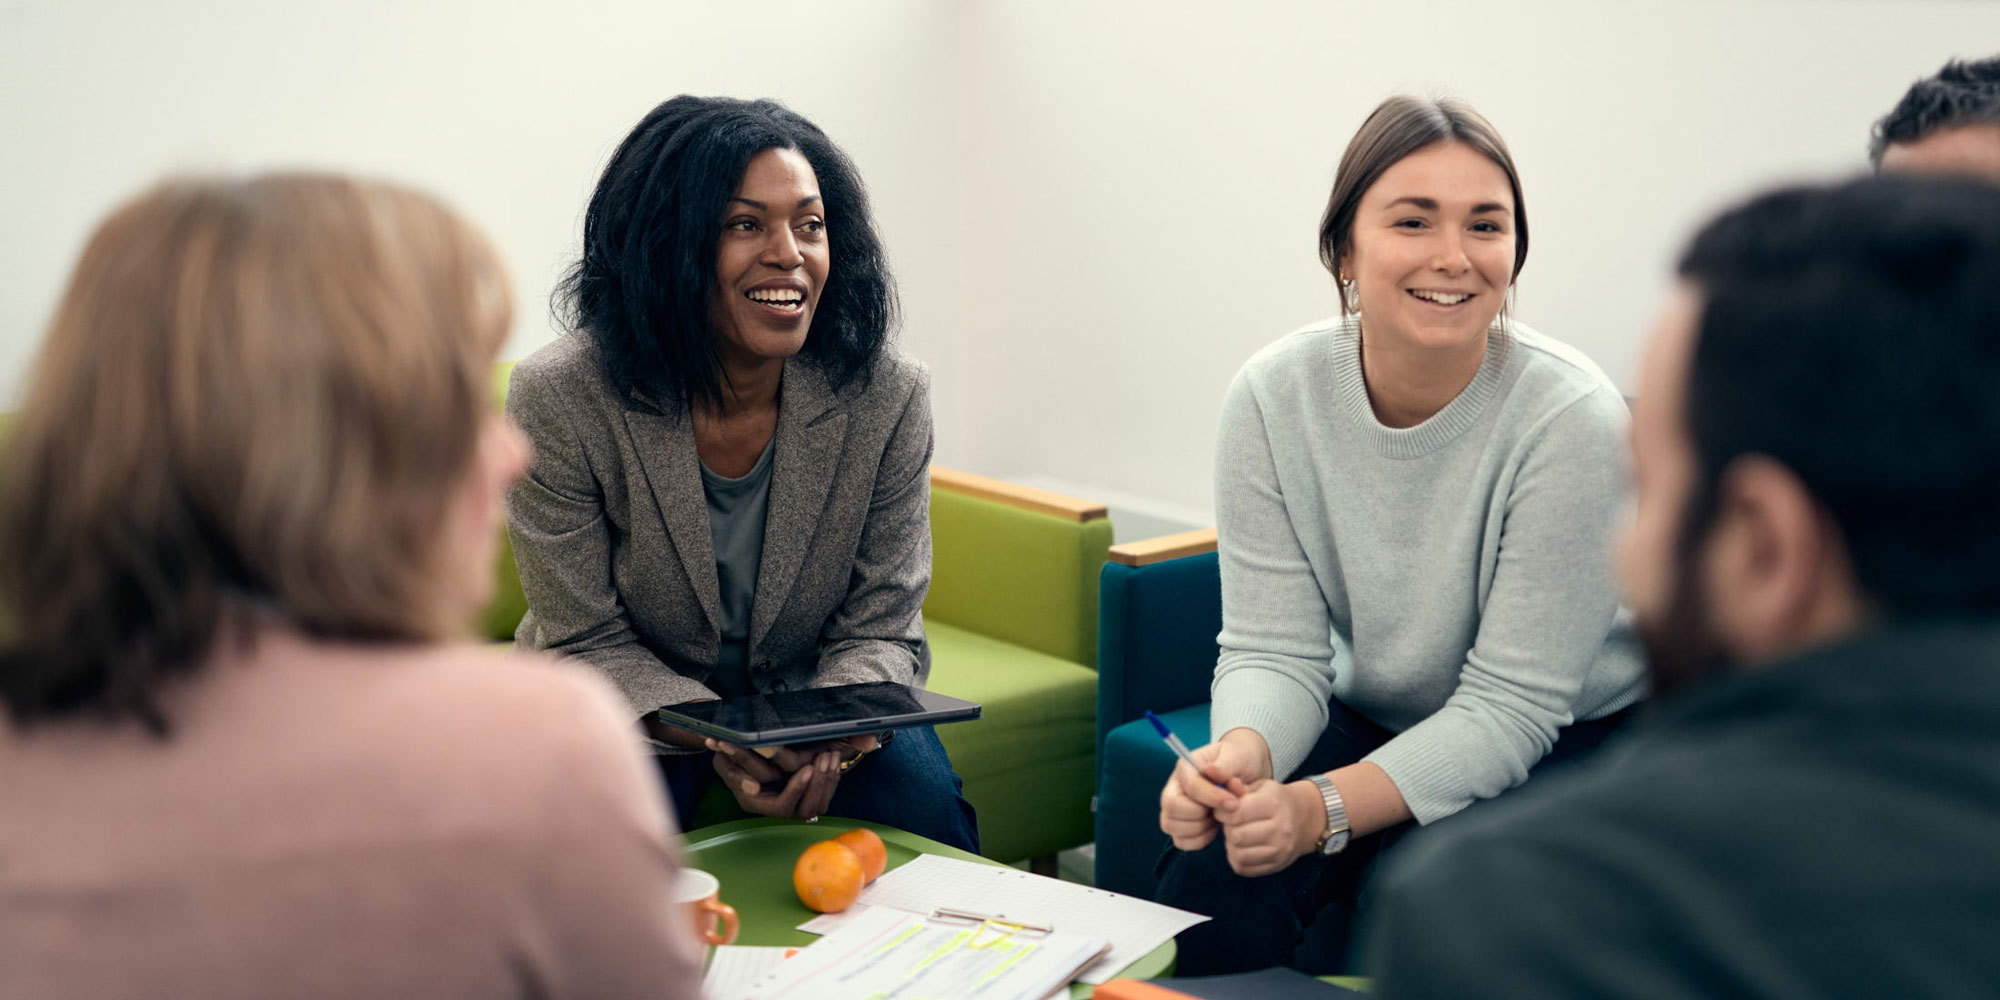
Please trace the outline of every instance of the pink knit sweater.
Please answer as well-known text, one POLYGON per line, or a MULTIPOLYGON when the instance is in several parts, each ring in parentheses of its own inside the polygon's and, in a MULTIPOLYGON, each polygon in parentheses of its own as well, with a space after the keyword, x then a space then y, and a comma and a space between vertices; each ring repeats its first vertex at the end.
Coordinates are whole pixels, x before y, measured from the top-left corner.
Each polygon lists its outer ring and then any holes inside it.
POLYGON ((592 675, 539 658, 474 647, 411 647, 325 643, 267 624, 248 648, 226 648, 165 698, 175 734, 163 743, 134 726, 78 721, 14 730, 0 719, 0 998, 210 997, 695 997, 701 956, 667 891, 677 869, 665 806, 617 696, 592 675))

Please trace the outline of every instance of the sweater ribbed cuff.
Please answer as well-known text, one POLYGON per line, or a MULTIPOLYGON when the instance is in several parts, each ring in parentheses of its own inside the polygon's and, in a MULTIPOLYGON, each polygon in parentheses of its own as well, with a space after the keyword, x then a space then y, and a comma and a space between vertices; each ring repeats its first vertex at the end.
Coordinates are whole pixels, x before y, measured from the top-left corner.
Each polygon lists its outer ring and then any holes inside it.
POLYGON ((1382 768, 1394 784, 1419 824, 1427 824, 1454 814, 1475 800, 1463 781, 1464 765, 1423 733, 1407 733, 1391 740, 1362 758, 1382 768))
POLYGON ((1249 728, 1263 737, 1270 751, 1273 775, 1283 781, 1305 761, 1328 722, 1325 702, 1295 680, 1275 671, 1240 667, 1219 675, 1212 688, 1211 739, 1217 739, 1234 728, 1249 728))
POLYGON ((1644 700, 1651 690, 1648 676, 1641 673, 1614 695, 1588 710, 1588 715, 1579 714, 1577 721, 1595 721, 1635 705, 1644 700))

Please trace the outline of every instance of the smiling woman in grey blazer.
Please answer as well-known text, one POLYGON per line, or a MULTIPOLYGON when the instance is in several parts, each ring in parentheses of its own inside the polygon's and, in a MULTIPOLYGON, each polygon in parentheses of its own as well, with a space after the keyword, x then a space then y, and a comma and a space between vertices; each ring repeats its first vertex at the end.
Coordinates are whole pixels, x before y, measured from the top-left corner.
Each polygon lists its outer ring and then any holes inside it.
POLYGON ((929 661, 920 612, 930 575, 928 467, 933 447, 927 369, 886 346, 894 311, 893 285, 855 168, 817 127, 775 102, 681 97, 659 105, 626 137, 598 184, 586 215, 583 254, 557 293, 573 331, 517 365, 507 408, 536 446, 534 468, 508 499, 509 524, 529 609, 515 634, 519 644, 566 653, 607 673, 665 751, 659 761, 684 825, 700 795, 719 778, 750 813, 814 818, 826 812, 880 822, 976 851, 976 824, 933 731, 778 749, 770 758, 659 725, 649 713, 662 704, 878 680, 923 684, 929 661))

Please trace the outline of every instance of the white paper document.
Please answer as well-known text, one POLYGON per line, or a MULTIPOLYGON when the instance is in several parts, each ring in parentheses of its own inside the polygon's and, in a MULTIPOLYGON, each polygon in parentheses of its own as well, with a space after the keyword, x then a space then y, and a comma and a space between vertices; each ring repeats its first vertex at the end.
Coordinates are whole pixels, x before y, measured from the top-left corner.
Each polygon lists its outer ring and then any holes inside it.
POLYGON ((796 926, 797 930, 824 935, 839 929, 847 923, 851 922, 870 909, 867 905, 857 902, 842 911, 822 914, 796 926))
POLYGON ((862 892, 857 903, 846 912, 821 916, 798 927, 809 932, 830 933, 867 916, 874 909, 887 908, 924 917, 941 908, 970 911, 1000 919, 1050 927, 1059 932, 1084 935, 1110 942, 1110 951, 1075 978, 1094 984, 1103 982, 1187 928, 1210 918, 1152 902, 1022 871, 924 854, 882 876, 862 892))
POLYGON ((895 997, 974 998, 981 1000, 1041 1000, 1060 990, 1109 946, 1103 939, 1080 934, 1029 932, 977 922, 931 920, 889 908, 875 908, 844 922, 842 926, 763 975, 740 994, 711 994, 708 1000, 870 1000, 895 997))
POLYGON ((702 985, 702 997, 706 1000, 720 1000, 742 996, 756 979, 779 965, 790 954, 800 952, 801 948, 778 946, 773 947, 724 945, 713 947, 702 985))

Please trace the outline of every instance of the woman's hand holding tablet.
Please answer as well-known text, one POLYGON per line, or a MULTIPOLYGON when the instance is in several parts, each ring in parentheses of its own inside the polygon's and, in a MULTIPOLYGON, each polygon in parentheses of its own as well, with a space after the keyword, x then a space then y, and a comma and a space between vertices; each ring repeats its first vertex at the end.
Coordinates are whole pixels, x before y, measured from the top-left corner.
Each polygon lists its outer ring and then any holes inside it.
POLYGON ((896 729, 979 718, 980 705, 900 684, 874 682, 686 703, 662 707, 648 721, 648 729, 665 729, 686 737, 701 737, 703 746, 715 753, 714 767, 744 810, 763 815, 815 819, 826 811, 843 772, 896 729))

